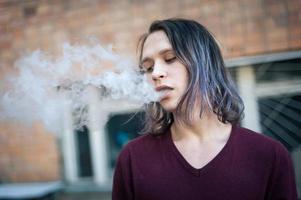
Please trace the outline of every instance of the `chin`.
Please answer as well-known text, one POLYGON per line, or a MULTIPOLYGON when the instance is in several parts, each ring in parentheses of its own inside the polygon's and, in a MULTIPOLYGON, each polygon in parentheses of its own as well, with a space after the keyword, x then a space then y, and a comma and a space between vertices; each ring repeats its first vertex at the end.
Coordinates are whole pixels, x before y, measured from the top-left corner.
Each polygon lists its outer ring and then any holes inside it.
POLYGON ((177 104, 166 100, 164 100, 160 102, 160 104, 164 109, 165 110, 168 112, 174 112, 176 110, 177 106, 177 104))

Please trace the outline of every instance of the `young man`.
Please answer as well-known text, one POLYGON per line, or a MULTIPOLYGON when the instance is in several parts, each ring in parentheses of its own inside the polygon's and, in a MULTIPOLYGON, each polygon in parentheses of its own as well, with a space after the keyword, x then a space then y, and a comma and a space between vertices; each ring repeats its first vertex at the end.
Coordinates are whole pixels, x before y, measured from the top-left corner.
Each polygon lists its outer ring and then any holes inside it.
POLYGON ((140 67, 157 91, 161 94, 159 102, 152 103, 146 106, 147 117, 144 135, 130 142, 121 152, 115 170, 113 188, 113 200, 164 200, 168 199, 175 200, 200 199, 209 200, 296 200, 297 196, 292 163, 287 150, 278 142, 250 130, 242 128, 237 125, 243 114, 243 104, 225 67, 219 47, 210 33, 201 25, 195 21, 183 19, 169 19, 153 22, 148 31, 142 38, 140 42, 140 67))

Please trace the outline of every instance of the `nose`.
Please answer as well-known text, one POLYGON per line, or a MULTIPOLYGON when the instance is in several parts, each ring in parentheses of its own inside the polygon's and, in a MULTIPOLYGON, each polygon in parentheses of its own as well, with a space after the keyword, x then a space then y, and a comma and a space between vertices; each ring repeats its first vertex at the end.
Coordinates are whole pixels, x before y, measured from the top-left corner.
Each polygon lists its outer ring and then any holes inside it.
POLYGON ((167 74, 162 65, 156 64, 153 68, 152 76, 152 80, 155 81, 160 80, 166 77, 167 74))

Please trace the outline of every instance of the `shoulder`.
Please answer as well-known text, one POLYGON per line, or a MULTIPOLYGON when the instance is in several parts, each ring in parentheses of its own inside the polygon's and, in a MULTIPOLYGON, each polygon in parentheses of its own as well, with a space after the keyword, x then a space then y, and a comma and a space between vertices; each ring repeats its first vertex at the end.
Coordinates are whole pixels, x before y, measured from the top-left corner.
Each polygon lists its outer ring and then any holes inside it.
POLYGON ((237 146, 243 149, 247 152, 251 152, 255 154, 260 155, 263 157, 270 157, 271 159, 275 159, 276 155, 278 157, 289 157, 289 154, 286 148, 278 141, 270 137, 260 133, 251 130, 246 128, 239 127, 235 127, 235 132, 236 132, 235 136, 236 136, 235 140, 237 144, 237 146))
POLYGON ((238 155, 240 159, 243 163, 247 163, 250 168, 246 171, 250 174, 257 172, 262 180, 266 180, 266 193, 267 199, 297 199, 296 194, 296 187, 294 175, 294 170, 292 161, 289 153, 287 149, 280 142, 262 134, 253 131, 245 128, 238 127, 236 130, 235 139, 237 146, 232 146, 235 150, 234 154, 238 155))
POLYGON ((132 157, 143 157, 150 156, 150 154, 153 154, 160 145, 159 145, 166 136, 166 134, 156 136, 156 135, 151 134, 147 133, 139 136, 136 138, 132 140, 127 144, 124 146, 119 155, 119 159, 122 159, 132 157))
POLYGON ((130 141, 129 142, 124 148, 128 150, 134 150, 138 151, 140 150, 144 150, 151 147, 155 146, 166 136, 164 135, 156 135, 148 133, 141 135, 134 139, 130 141))
POLYGON ((260 145, 256 147, 259 147, 264 146, 276 148, 276 147, 283 146, 280 142, 268 136, 261 133, 256 132, 252 130, 245 128, 236 126, 234 131, 236 132, 237 139, 239 139, 239 141, 246 145, 260 145))

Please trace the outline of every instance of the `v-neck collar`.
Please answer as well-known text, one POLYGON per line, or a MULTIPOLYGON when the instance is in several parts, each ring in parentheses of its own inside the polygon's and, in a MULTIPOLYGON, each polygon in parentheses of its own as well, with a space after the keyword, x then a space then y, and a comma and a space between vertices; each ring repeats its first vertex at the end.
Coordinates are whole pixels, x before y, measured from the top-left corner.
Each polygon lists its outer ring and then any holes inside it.
POLYGON ((230 150, 231 144, 233 141, 234 136, 236 131, 236 125, 232 125, 231 132, 229 137, 225 145, 224 146, 216 156, 207 163, 207 164, 200 168, 196 168, 191 165, 184 157, 180 152, 174 143, 172 139, 171 132, 170 128, 167 133, 167 141, 169 146, 174 154, 178 160, 187 171, 188 169, 188 172, 195 176, 199 176, 204 172, 209 169, 215 166, 216 166, 217 162, 223 159, 223 155, 224 155, 230 150))

